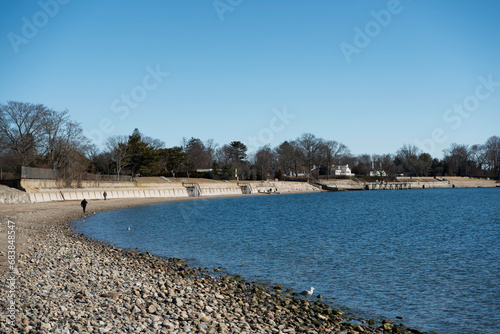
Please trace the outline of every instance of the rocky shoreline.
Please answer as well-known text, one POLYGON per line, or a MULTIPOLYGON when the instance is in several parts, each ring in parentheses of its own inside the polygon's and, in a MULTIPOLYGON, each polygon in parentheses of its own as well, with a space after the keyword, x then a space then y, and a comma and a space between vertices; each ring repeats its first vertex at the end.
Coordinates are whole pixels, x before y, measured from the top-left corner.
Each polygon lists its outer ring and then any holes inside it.
MULTIPOLYGON (((14 205, 0 207, 8 214, 2 214, 1 239, 8 239, 8 231, 13 229, 19 238, 14 270, 7 265, 1 277, 2 293, 0 309, 0 332, 15 333, 302 333, 332 333, 343 334, 366 333, 420 333, 386 321, 377 325, 371 321, 357 321, 350 323, 342 313, 313 298, 309 302, 290 291, 284 291, 281 286, 259 286, 228 275, 212 275, 198 268, 192 268, 180 259, 164 259, 145 253, 120 249, 87 238, 77 234, 68 226, 68 222, 79 216, 75 203, 66 202, 52 207, 38 207, 34 204, 23 204, 23 210, 16 212, 14 205), (33 220, 41 225, 35 227, 33 220), (10 229, 11 221, 16 225, 10 229)), ((95 212, 132 205, 124 202, 113 205, 101 201, 101 207, 95 212)), ((4 259, 9 251, 2 250, 4 259)))

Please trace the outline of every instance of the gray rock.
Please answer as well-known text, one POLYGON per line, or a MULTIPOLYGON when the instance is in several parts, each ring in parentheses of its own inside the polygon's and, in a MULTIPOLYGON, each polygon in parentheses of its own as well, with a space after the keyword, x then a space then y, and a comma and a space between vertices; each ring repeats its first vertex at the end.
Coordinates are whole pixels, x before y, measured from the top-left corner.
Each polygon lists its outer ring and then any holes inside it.
MULTIPOLYGON (((323 310, 318 305, 311 303, 306 304, 293 298, 280 295, 271 287, 259 287, 237 281, 230 277, 212 277, 188 267, 183 261, 158 259, 152 256, 115 249, 74 235, 63 225, 48 225, 46 232, 31 235, 26 231, 26 238, 32 239, 23 255, 22 274, 18 276, 17 298, 20 323, 18 332, 61 332, 65 329, 76 332, 126 333, 130 332, 165 333, 197 332, 204 333, 332 333, 344 334, 339 325, 344 319, 341 313, 323 310)), ((5 332, 6 325, 0 316, 0 332, 5 332)), ((6 312, 0 304, 0 311, 6 312)))

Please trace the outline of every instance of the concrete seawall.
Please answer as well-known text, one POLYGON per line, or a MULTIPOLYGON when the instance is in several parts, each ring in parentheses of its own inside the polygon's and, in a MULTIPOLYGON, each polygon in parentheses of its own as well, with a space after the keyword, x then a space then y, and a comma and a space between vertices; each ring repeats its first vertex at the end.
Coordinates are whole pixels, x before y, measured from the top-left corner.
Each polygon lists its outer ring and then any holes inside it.
POLYGON ((128 182, 123 181, 117 182, 81 181, 68 184, 54 180, 43 180, 25 179, 21 181, 21 185, 26 191, 29 202, 41 202, 77 200, 91 200, 104 199, 104 191, 107 195, 107 199, 136 198, 171 198, 194 197, 205 197, 265 193, 320 192, 318 187, 302 182, 240 181, 219 181, 200 179, 175 179, 155 177, 144 177, 128 182))
POLYGON ((500 185, 497 181, 489 179, 484 179, 464 177, 446 177, 442 178, 424 177, 416 177, 412 178, 404 177, 398 177, 397 180, 401 183, 408 183, 412 189, 429 188, 480 188, 497 187, 500 185))
MULTIPOLYGON (((21 185, 26 192, 0 185, 0 203, 19 203, 60 201, 103 200, 105 191, 108 199, 139 198, 174 198, 197 197, 232 196, 263 193, 271 194, 280 193, 319 192, 320 188, 305 182, 275 181, 219 181, 203 179, 179 179, 155 177, 142 177, 132 181, 107 182, 93 181, 87 181, 73 182, 69 184, 54 180, 43 180, 25 179, 21 180, 21 185)), ((499 187, 500 183, 492 180, 452 177, 439 180, 432 178, 401 178, 396 182, 367 183, 356 180, 325 180, 320 183, 324 190, 375 190, 451 188, 499 187)))
POLYGON ((452 177, 444 178, 422 177, 415 177, 411 178, 407 177, 398 177, 396 182, 365 182, 355 179, 348 180, 342 179, 336 180, 320 181, 324 189, 333 191, 338 190, 389 190, 412 189, 423 189, 446 188, 476 188, 499 187, 500 184, 494 180, 486 179, 477 179, 465 177, 452 177))

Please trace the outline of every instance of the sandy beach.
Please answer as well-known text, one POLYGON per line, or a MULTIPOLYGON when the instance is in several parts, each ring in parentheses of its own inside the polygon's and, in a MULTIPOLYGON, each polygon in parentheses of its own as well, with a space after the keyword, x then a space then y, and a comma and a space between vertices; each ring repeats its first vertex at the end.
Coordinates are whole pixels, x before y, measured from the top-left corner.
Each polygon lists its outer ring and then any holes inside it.
MULTIPOLYGON (((333 310, 313 297, 307 301, 280 287, 257 286, 229 276, 217 276, 188 266, 181 259, 163 259, 147 254, 119 249, 90 240, 73 232, 66 223, 83 216, 79 201, 58 202, 21 204, 0 204, 1 231, 0 235, 2 295, 1 299, 0 332, 17 333, 222 333, 335 333, 339 334, 358 333, 418 333, 388 322, 369 326, 369 321, 347 322, 340 311, 333 310)), ((184 199, 145 199, 99 200, 89 201, 86 215, 127 207, 184 199)))

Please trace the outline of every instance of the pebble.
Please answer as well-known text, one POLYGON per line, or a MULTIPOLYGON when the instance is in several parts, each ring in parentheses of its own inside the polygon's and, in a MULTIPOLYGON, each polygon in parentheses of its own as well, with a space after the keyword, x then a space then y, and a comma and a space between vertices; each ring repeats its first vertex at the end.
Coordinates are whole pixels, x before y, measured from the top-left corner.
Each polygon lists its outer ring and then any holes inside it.
MULTIPOLYGON (((220 275, 212 276, 203 271, 187 266, 184 261, 177 259, 165 259, 138 252, 118 249, 76 234, 64 224, 51 224, 45 235, 31 236, 32 244, 28 245, 22 261, 18 262, 19 272, 16 276, 16 318, 13 326, 6 316, 0 316, 0 332, 20 333, 24 332, 55 333, 83 332, 92 333, 127 333, 131 332, 162 333, 324 333, 350 334, 356 332, 371 333, 380 333, 390 325, 393 332, 396 326, 386 322, 384 326, 350 325, 342 313, 321 302, 302 300, 282 293, 271 286, 259 286, 245 282, 233 277, 220 275)), ((2 291, 8 290, 8 272, 0 281, 2 291)), ((7 303, 0 303, 0 315, 8 314, 7 303)), ((399 333, 410 333, 399 327, 399 333)))

